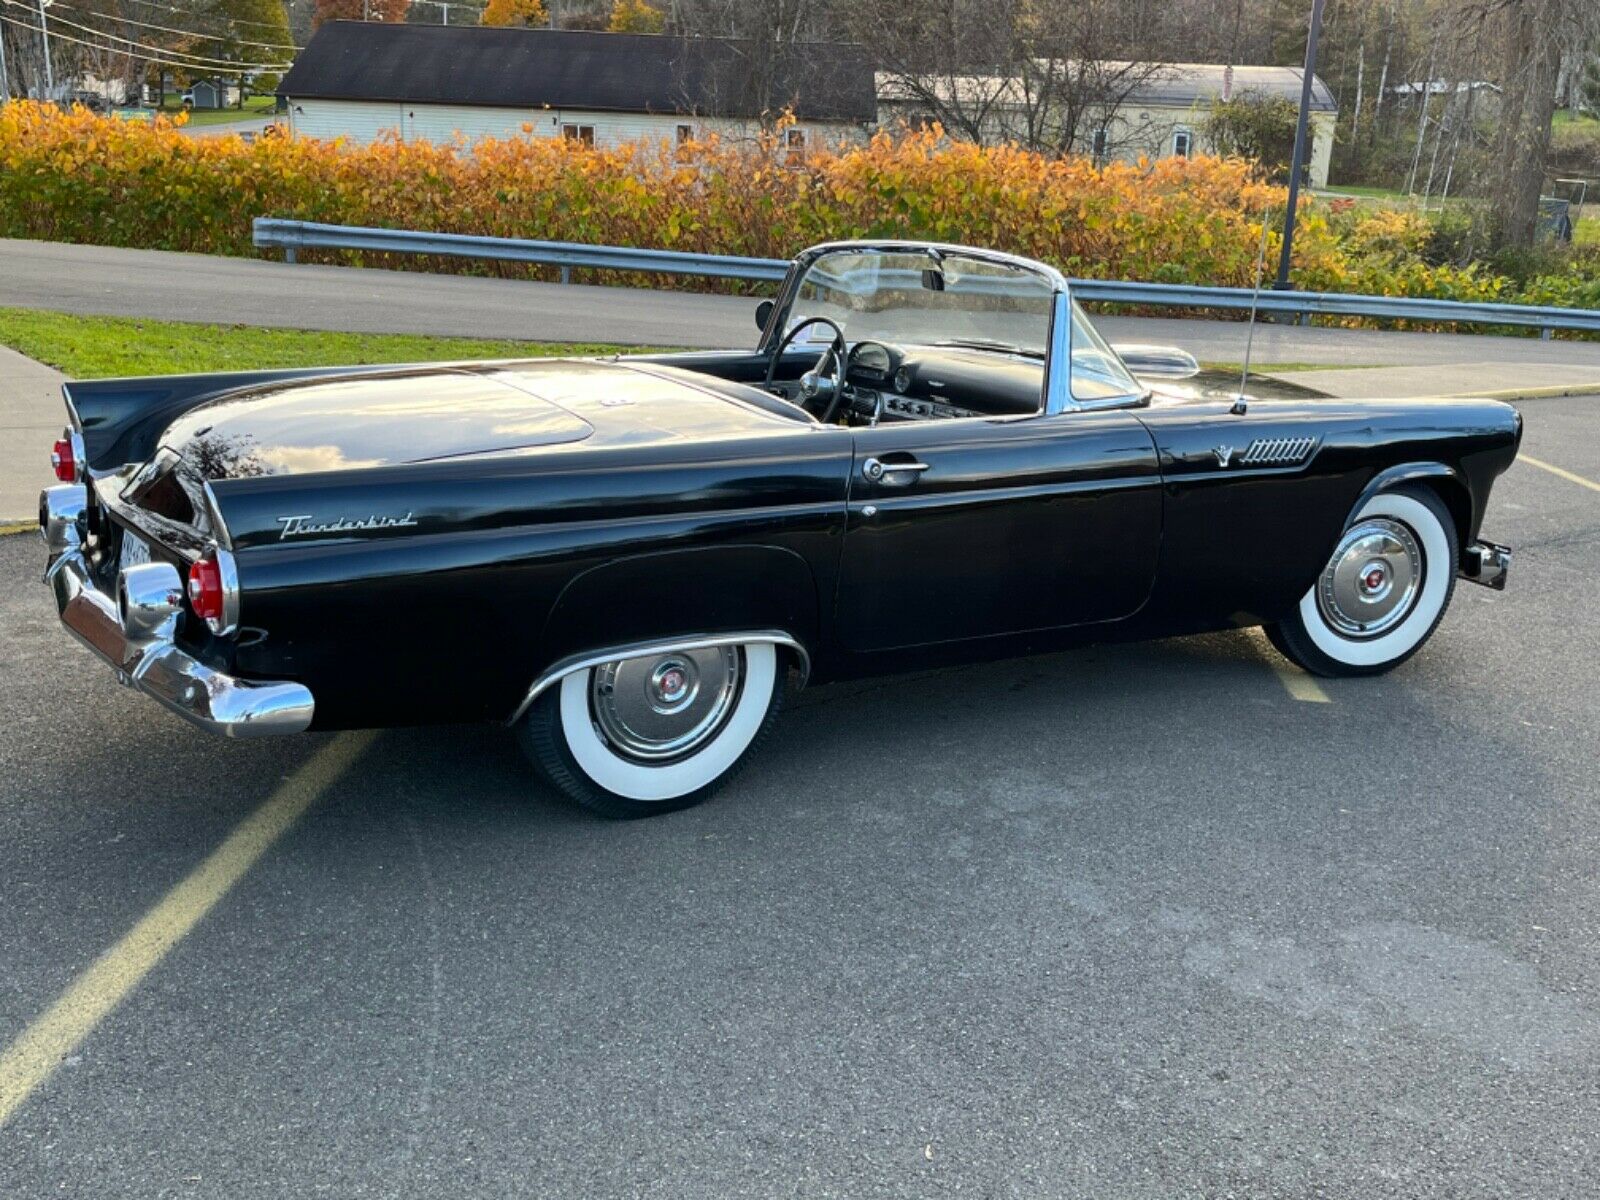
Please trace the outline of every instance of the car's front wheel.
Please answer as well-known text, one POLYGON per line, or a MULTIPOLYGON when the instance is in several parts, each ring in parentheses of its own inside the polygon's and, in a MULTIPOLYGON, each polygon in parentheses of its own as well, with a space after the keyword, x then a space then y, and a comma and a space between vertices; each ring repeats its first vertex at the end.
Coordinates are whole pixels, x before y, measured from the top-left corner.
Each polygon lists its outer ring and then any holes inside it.
POLYGON ((585 808, 610 817, 629 818, 674 811, 702 802, 728 781, 770 729, 782 704, 787 678, 777 648, 765 642, 648 654, 616 660, 570 674, 540 696, 517 727, 520 741, 537 768, 554 787, 585 808))
POLYGON ((1344 533, 1322 573, 1289 617, 1266 631, 1273 644, 1290 659, 1314 674, 1333 677, 1384 673, 1403 662, 1421 647, 1441 621, 1452 597, 1459 558, 1458 537, 1450 514, 1436 495, 1426 488, 1380 493, 1362 506, 1344 533))

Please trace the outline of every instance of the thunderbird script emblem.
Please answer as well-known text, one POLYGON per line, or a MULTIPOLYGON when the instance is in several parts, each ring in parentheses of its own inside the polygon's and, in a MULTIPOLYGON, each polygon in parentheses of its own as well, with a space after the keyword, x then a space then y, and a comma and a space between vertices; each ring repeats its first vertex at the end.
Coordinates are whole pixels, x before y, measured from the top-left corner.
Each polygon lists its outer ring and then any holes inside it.
POLYGON ((360 518, 339 517, 323 522, 315 521, 310 514, 277 517, 276 521, 281 525, 280 540, 296 537, 338 533, 352 533, 413 526, 417 524, 409 510, 404 516, 372 515, 360 518))
POLYGON ((1214 453, 1219 467, 1226 468, 1230 465, 1234 452, 1234 447, 1229 445, 1215 447, 1214 453))

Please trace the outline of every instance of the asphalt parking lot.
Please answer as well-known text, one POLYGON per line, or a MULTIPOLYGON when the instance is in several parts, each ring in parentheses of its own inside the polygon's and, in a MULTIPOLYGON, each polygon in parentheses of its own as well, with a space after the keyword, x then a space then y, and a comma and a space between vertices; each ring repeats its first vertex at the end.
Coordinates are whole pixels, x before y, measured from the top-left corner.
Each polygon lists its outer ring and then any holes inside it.
MULTIPOLYGON (((759 761, 713 804, 658 820, 615 825, 586 817, 538 790, 504 731, 455 728, 235 744, 207 739, 127 691, 57 628, 31 535, 0 541, 0 1056, 48 1018, 77 1036, 61 1064, 19 1093, 13 1052, 0 1080, 18 1102, 0 1130, 0 1197, 571 1196, 1594 1197, 1600 1177, 1600 632, 1600 397, 1527 402, 1526 454, 1567 474, 1520 462, 1498 484, 1485 534, 1518 550, 1508 592, 1464 586, 1430 647, 1388 678, 1308 684, 1248 633, 1088 651, 802 693, 759 761), (241 844, 265 805, 283 829, 241 844)), ((458 635, 493 653, 491 632, 464 626, 458 635)))

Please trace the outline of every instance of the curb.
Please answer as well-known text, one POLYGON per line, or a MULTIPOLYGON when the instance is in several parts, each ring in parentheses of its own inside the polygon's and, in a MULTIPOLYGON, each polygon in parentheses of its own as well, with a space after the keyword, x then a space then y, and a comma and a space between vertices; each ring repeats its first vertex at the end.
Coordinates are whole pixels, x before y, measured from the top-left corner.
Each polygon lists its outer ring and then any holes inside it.
POLYGON ((1443 397, 1447 399, 1478 399, 1508 401, 1569 397, 1600 393, 1600 381, 1579 383, 1485 391, 1476 391, 1443 397))

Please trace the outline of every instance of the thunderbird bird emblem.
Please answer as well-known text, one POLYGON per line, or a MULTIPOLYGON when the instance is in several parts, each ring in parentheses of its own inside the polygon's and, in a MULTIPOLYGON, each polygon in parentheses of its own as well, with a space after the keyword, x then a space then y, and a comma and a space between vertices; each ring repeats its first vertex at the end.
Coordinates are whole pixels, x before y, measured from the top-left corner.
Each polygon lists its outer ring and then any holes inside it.
POLYGON ((1215 447, 1214 453, 1219 467, 1226 468, 1230 465, 1234 452, 1234 447, 1229 445, 1215 447))

